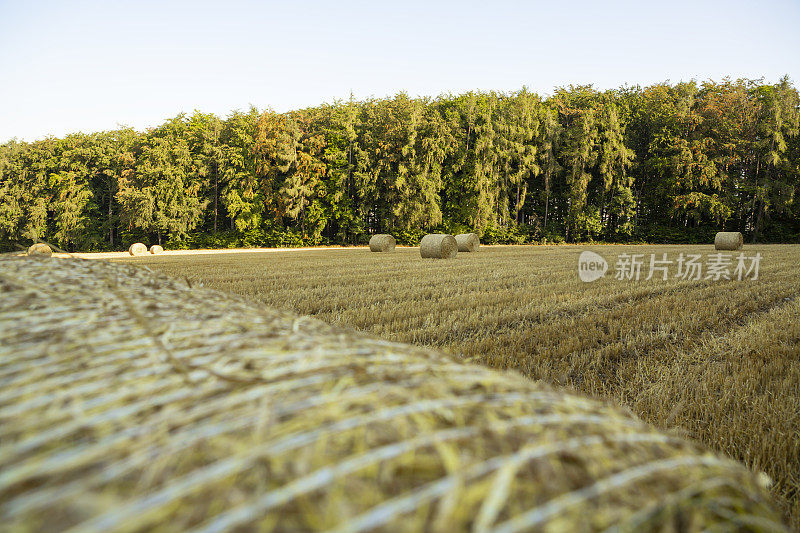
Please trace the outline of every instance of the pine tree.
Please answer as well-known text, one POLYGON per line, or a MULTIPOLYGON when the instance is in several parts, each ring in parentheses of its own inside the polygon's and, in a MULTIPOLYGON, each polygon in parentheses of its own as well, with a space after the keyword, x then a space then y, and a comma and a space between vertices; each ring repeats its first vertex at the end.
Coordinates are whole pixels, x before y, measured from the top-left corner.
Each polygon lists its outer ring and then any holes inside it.
POLYGON ((358 215, 356 208, 358 200, 358 192, 354 186, 354 175, 358 150, 356 124, 358 113, 358 107, 352 95, 347 103, 335 102, 331 105, 321 105, 318 126, 325 140, 325 148, 322 157, 327 170, 324 182, 324 207, 327 216, 331 221, 331 238, 335 237, 341 243, 346 243, 352 235, 363 233, 363 222, 358 215))
POLYGON ((222 204, 231 220, 232 227, 241 232, 258 228, 261 224, 265 207, 265 199, 258 177, 258 157, 255 150, 260 112, 252 106, 247 113, 237 111, 231 114, 225 121, 221 135, 224 162, 222 166, 220 191, 222 204))
POLYGON ((763 229, 765 215, 772 209, 785 213, 794 201, 796 192, 800 183, 798 179, 798 161, 792 161, 788 156, 788 139, 797 137, 800 123, 800 98, 796 89, 792 86, 786 76, 776 84, 771 86, 762 86, 757 93, 760 109, 758 132, 759 141, 756 146, 758 164, 755 174, 756 189, 753 234, 753 242, 757 241, 763 229))
POLYGON ((544 212, 543 225, 546 230, 548 221, 551 191, 551 186, 554 178, 561 172, 562 168, 558 162, 557 155, 560 150, 560 146, 563 129, 558 120, 558 114, 556 110, 547 105, 541 108, 542 116, 539 141, 540 151, 539 150, 544 186, 544 212))
POLYGON ((601 216, 606 224, 606 230, 609 237, 619 234, 630 235, 633 230, 633 217, 635 213, 635 202, 632 189, 633 181, 628 172, 635 154, 624 142, 624 128, 620 123, 618 114, 615 93, 606 93, 603 97, 599 123, 599 156, 598 171, 603 184, 601 207, 601 216))
POLYGON ((160 245, 164 237, 174 240, 181 240, 198 225, 207 202, 200 195, 202 183, 197 176, 192 175, 192 159, 188 141, 186 115, 179 115, 151 131, 143 138, 136 151, 136 170, 132 175, 121 178, 117 195, 121 208, 121 220, 131 228, 137 228, 155 236, 160 245))
POLYGON ((327 221, 321 199, 325 195, 324 180, 327 168, 322 158, 326 143, 325 136, 318 131, 309 111, 295 113, 292 119, 297 130, 295 161, 289 169, 280 191, 287 215, 294 220, 299 220, 303 236, 307 237, 310 230, 313 242, 318 242, 327 221))
POLYGON ((222 121, 215 114, 204 114, 196 110, 188 120, 188 140, 192 161, 191 173, 199 178, 201 183, 201 195, 212 208, 211 217, 212 215, 211 227, 214 232, 218 232, 219 220, 221 175, 225 174, 225 148, 220 139, 223 127, 222 121))
POLYGON ((0 241, 13 242, 18 241, 22 235, 25 216, 23 178, 25 153, 29 148, 27 144, 13 140, 0 146, 0 241))
POLYGON ((591 171, 598 159, 599 153, 598 149, 597 94, 591 86, 570 87, 569 90, 563 89, 558 90, 554 98, 555 102, 558 107, 564 134, 562 144, 562 156, 566 170, 566 182, 569 188, 568 209, 566 232, 567 239, 577 239, 584 235, 599 232, 599 214, 587 208, 589 184, 592 177, 591 171))
POLYGON ((261 114, 257 122, 255 144, 253 148, 255 156, 257 188, 264 205, 255 207, 264 213, 265 220, 280 224, 283 218, 287 213, 287 209, 280 192, 287 174, 297 160, 297 150, 300 133, 294 119, 290 116, 267 110, 261 114))

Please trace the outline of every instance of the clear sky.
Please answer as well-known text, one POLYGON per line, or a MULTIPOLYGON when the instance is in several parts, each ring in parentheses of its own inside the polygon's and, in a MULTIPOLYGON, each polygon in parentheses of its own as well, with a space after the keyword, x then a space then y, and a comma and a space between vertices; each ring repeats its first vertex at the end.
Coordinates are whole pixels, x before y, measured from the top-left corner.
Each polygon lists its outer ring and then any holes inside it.
POLYGON ((392 2, 335 0, 326 2, 186 1, 72 1, 0 0, 0 143, 13 137, 30 140, 77 131, 92 132, 127 125, 140 129, 156 125, 168 117, 197 109, 225 116, 232 110, 255 106, 283 111, 348 97, 351 91, 358 98, 387 96, 403 90, 415 96, 462 92, 473 89, 512 91, 525 85, 543 95, 560 85, 592 83, 600 89, 665 81, 720 79, 725 76, 776 79, 787 73, 800 86, 800 0, 648 1, 589 0, 577 1, 392 2))

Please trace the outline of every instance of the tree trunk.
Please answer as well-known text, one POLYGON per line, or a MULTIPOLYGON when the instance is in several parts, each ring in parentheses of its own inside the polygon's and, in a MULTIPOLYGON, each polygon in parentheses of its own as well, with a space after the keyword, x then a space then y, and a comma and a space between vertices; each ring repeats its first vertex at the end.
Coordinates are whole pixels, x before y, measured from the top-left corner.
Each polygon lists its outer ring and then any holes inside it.
POLYGON ((109 181, 109 189, 108 212, 109 236, 109 244, 113 247, 114 243, 113 228, 114 230, 113 219, 112 203, 113 197, 113 183, 109 181))
POLYGON ((548 168, 546 176, 545 189, 545 193, 546 199, 545 203, 544 226, 544 230, 547 227, 548 215, 549 200, 552 176, 552 153, 549 157, 548 168))
POLYGON ((763 200, 760 200, 758 209, 752 241, 753 243, 757 243, 758 239, 761 229, 763 221, 764 209, 764 204, 763 200))
POLYGON ((215 169, 215 184, 214 207, 214 232, 217 233, 218 223, 218 169, 215 169))
POLYGON ((543 229, 546 230, 548 218, 549 197, 549 191, 546 191, 546 198, 545 207, 544 220, 543 229))
POLYGON ((606 203, 605 190, 601 194, 601 208, 600 213, 601 231, 601 235, 605 234, 607 239, 610 235, 611 229, 610 219, 612 218, 609 215, 607 218, 606 207, 606 203))

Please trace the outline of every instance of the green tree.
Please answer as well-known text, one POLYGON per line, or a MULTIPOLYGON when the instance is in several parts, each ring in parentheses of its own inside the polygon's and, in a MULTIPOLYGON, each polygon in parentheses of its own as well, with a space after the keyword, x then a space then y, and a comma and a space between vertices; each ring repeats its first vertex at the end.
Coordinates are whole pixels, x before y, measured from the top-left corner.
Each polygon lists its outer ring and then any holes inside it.
POLYGON ((618 234, 630 235, 634 228, 635 202, 632 188, 634 179, 628 173, 635 153, 624 144, 624 128, 620 123, 615 94, 607 92, 603 97, 599 120, 599 152, 598 170, 603 186, 601 194, 601 216, 605 223, 608 236, 612 237, 618 234))
POLYGON ((200 197, 202 182, 192 174, 192 159, 188 141, 187 122, 185 115, 181 114, 146 134, 136 149, 136 170, 132 175, 121 177, 117 196, 121 209, 120 219, 131 228, 137 228, 155 236, 160 245, 165 236, 172 240, 180 240, 198 225, 207 202, 200 197))
POLYGON ((220 118, 213 114, 204 114, 196 110, 188 120, 188 141, 192 159, 191 173, 199 179, 201 184, 201 195, 211 207, 212 220, 210 226, 215 233, 219 229, 221 178, 225 173, 225 165, 227 161, 225 146, 220 139, 223 128, 223 124, 220 118))
POLYGON ((566 183, 569 189, 568 210, 566 225, 566 237, 576 239, 597 230, 597 212, 587 209, 589 185, 592 176, 591 171, 599 157, 599 134, 597 120, 598 95, 591 86, 568 87, 570 89, 559 89, 554 96, 554 102, 559 111, 560 121, 563 127, 562 158, 564 162, 566 183))
POLYGON ((295 161, 289 169, 280 191, 287 215, 294 220, 299 220, 303 236, 307 237, 310 230, 313 242, 318 242, 327 221, 326 213, 321 200, 326 194, 324 180, 327 168, 323 160, 323 155, 326 145, 325 135, 318 130, 309 112, 295 113, 293 119, 296 130, 295 161))
POLYGON ((542 174, 544 186, 544 205, 543 226, 547 228, 548 220, 551 190, 551 185, 554 178, 563 170, 558 161, 557 155, 560 151, 561 137, 563 133, 563 128, 558 120, 558 112, 549 106, 542 106, 541 111, 542 115, 539 141, 540 151, 540 166, 543 170, 542 174))
POLYGON ((332 233, 331 237, 335 237, 340 243, 345 243, 354 236, 364 232, 364 225, 356 207, 359 201, 359 192, 355 186, 354 174, 359 150, 357 144, 358 136, 357 129, 358 106, 352 95, 347 103, 337 102, 321 106, 317 125, 325 140, 325 148, 322 158, 327 170, 324 182, 324 202, 332 233))
POLYGON ((221 201, 232 223, 232 227, 241 232, 258 228, 261 224, 266 200, 258 178, 258 157, 255 150, 259 118, 261 113, 252 106, 247 113, 237 111, 231 114, 225 121, 221 135, 224 152, 224 165, 222 165, 222 174, 221 201))

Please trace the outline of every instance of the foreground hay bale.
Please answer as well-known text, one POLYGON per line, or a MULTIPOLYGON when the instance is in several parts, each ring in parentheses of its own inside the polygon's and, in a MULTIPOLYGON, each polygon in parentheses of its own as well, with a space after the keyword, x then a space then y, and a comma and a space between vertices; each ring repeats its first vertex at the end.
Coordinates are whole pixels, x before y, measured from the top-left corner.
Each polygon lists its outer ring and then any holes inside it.
POLYGON ((132 265, 72 259, 42 262, 23 257, 0 257, 0 516, 9 531, 146 531, 156 528, 172 530, 309 530, 464 531, 472 529, 583 531, 617 527, 628 530, 693 530, 782 529, 757 479, 740 464, 708 452, 699 444, 659 431, 623 411, 510 374, 462 363, 435 351, 369 338, 307 318, 268 309, 246 299, 184 284, 132 265))
POLYGON ((473 233, 468 233, 464 234, 459 234, 455 236, 457 242, 458 248, 458 252, 476 252, 479 250, 480 244, 479 238, 477 234, 473 233))
POLYGON ((434 258, 441 259, 454 258, 458 251, 458 245, 456 239, 452 235, 446 234, 428 234, 420 241, 420 252, 422 258, 434 258))
POLYGON ((29 247, 27 251, 27 255, 29 256, 50 257, 53 253, 51 248, 49 245, 42 243, 36 243, 29 247))
POLYGON ((135 243, 130 246, 128 251, 131 256, 135 256, 147 254, 148 250, 146 246, 142 243, 135 243))
POLYGON ((396 240, 392 235, 386 234, 376 234, 371 237, 369 243, 370 251, 375 252, 390 252, 395 250, 396 244, 396 240))
POLYGON ((739 232, 718 232, 715 237, 715 250, 738 250, 742 248, 743 244, 743 235, 739 232))
POLYGON ((158 254, 163 253, 163 247, 159 245, 152 245, 149 250, 151 254, 155 255, 158 254))

